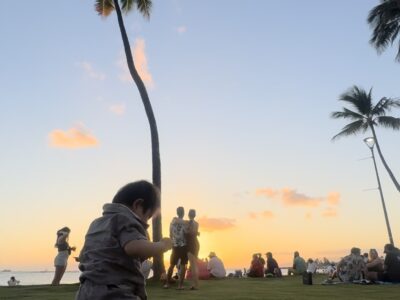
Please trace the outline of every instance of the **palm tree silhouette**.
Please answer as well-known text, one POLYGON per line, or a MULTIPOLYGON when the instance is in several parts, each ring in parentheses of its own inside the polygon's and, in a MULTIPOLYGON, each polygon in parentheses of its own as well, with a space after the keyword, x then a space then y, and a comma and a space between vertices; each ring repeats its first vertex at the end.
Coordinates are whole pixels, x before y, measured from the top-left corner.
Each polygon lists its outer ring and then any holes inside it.
MULTIPOLYGON (((126 13, 136 8, 145 18, 149 18, 152 5, 152 0, 96 0, 95 5, 95 9, 101 16, 105 17, 109 16, 114 9, 116 10, 120 30, 126 56, 128 67, 133 80, 138 88, 150 126, 152 151, 152 174, 153 184, 161 190, 161 167, 158 131, 156 122, 151 103, 145 86, 135 66, 131 50, 129 41, 124 24, 122 15, 122 11, 126 13)), ((158 216, 153 218, 152 222, 153 236, 153 241, 157 241, 161 240, 162 236, 161 213, 158 216)), ((165 270, 163 259, 163 254, 154 257, 153 269, 154 273, 154 278, 158 279, 165 270)))
POLYGON ((370 129, 375 140, 377 150, 382 162, 397 190, 400 192, 400 185, 388 165, 382 153, 377 137, 375 129, 376 126, 380 126, 396 130, 400 130, 400 119, 386 114, 393 108, 400 107, 400 100, 385 97, 379 100, 377 104, 373 106, 372 99, 372 89, 367 93, 364 89, 354 86, 339 97, 339 101, 344 101, 351 105, 354 110, 343 107, 341 111, 332 112, 331 117, 335 119, 339 119, 341 118, 351 120, 352 122, 346 125, 341 132, 334 136, 331 140, 335 140, 343 136, 353 135, 361 132, 364 133, 369 129, 370 129))
MULTIPOLYGON (((379 54, 380 53, 387 49, 391 45, 395 42, 398 37, 400 30, 400 0, 381 0, 381 3, 374 7, 370 12, 367 20, 373 30, 372 36, 370 42, 377 50, 379 54)), ((399 45, 398 54, 397 52, 396 60, 400 62, 400 43, 399 45)))

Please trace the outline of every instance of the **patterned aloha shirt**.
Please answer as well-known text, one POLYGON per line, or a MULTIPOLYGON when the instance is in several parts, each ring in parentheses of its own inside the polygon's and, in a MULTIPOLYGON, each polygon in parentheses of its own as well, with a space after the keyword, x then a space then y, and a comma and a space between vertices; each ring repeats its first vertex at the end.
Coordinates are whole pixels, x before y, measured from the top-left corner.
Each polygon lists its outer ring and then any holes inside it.
POLYGON ((339 263, 338 266, 338 276, 342 281, 347 282, 351 282, 355 280, 361 280, 363 275, 363 271, 364 271, 366 266, 362 256, 353 254, 350 254, 342 259, 339 263))
POLYGON ((170 233, 173 245, 173 247, 182 247, 186 245, 185 232, 186 224, 184 220, 175 217, 172 221, 170 225, 170 233))

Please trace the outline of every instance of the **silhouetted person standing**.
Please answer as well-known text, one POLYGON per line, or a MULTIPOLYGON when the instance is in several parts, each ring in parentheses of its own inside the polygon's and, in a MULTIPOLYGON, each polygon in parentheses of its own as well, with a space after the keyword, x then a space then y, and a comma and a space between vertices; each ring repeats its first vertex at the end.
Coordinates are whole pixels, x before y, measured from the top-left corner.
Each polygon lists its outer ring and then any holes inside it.
POLYGON ((169 288, 174 268, 179 262, 179 280, 178 289, 183 289, 183 282, 185 277, 186 271, 186 266, 188 262, 188 257, 185 234, 185 230, 186 224, 183 218, 184 216, 184 207, 177 207, 177 217, 174 217, 170 225, 170 237, 172 241, 172 251, 170 259, 170 266, 167 273, 167 281, 163 288, 169 288))

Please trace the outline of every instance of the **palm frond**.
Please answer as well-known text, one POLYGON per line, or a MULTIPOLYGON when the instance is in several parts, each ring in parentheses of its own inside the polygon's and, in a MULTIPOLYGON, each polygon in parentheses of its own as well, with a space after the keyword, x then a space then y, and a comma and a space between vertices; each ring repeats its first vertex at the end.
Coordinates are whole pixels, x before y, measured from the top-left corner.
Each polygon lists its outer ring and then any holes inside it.
POLYGON ((120 0, 121 4, 121 10, 127 13, 136 8, 144 17, 149 18, 150 16, 151 9, 152 5, 152 0, 120 0))
POLYGON ((95 5, 95 9, 98 13, 100 15, 104 17, 106 17, 111 14, 111 13, 114 9, 114 5, 113 0, 96 0, 95 5))
POLYGON ((126 13, 130 12, 134 7, 135 1, 136 0, 120 0, 121 6, 121 10, 126 13))
POLYGON ((355 85, 354 86, 350 88, 345 92, 339 96, 339 100, 347 102, 353 106, 359 113, 365 116, 369 115, 371 113, 372 107, 372 89, 367 93, 365 90, 355 85))
POLYGON ((137 8, 141 14, 145 17, 149 18, 150 16, 151 11, 152 7, 152 1, 150 0, 136 0, 137 6, 137 8))
POLYGON ((352 135, 356 134, 360 132, 365 132, 368 128, 368 123, 363 120, 359 120, 346 125, 342 130, 342 131, 335 135, 332 139, 333 141, 336 140, 341 137, 346 136, 352 135))
POLYGON ((346 108, 343 108, 343 111, 337 111, 332 113, 331 116, 332 118, 337 119, 341 118, 345 119, 349 119, 356 120, 365 119, 365 116, 350 110, 346 108))
POLYGON ((400 107, 400 101, 396 99, 393 99, 384 97, 377 103, 373 109, 371 114, 374 116, 382 116, 384 115, 393 108, 400 107))
POLYGON ((376 118, 376 122, 380 125, 384 127, 389 128, 396 130, 400 130, 400 118, 396 118, 391 116, 380 116, 376 118))
MULTIPOLYGON (((382 53, 390 45, 392 45, 397 38, 400 30, 400 2, 397 0, 381 0, 381 3, 373 8, 370 12, 367 20, 373 30, 372 36, 369 42, 377 49, 378 53, 382 53)), ((396 59, 400 62, 400 45, 396 59)))

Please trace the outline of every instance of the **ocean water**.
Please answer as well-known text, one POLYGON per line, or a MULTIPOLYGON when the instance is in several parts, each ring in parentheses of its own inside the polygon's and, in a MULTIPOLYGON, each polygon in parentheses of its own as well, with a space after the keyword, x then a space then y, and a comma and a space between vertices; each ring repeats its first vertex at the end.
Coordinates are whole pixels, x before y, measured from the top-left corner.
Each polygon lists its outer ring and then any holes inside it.
MULTIPOLYGON (((51 284, 54 275, 54 271, 29 272, 17 271, 12 271, 10 272, 0 272, 0 286, 7 286, 7 283, 11 276, 13 276, 20 281, 20 285, 36 285, 51 284)), ((62 279, 61 284, 68 284, 75 283, 79 282, 79 278, 80 272, 78 271, 66 271, 62 279)))
MULTIPOLYGON (((54 271, 35 271, 31 272, 17 271, 12 271, 10 272, 0 272, 0 286, 8 286, 7 281, 13 276, 20 281, 20 285, 42 285, 51 284, 54 275, 54 271)), ((70 284, 79 282, 79 278, 80 272, 78 271, 66 271, 62 279, 61 284, 70 284)), ((284 276, 287 275, 287 268, 282 268, 282 272, 284 276)), ((235 269, 227 269, 227 274, 231 273, 235 273, 235 269)), ((149 275, 152 276, 152 274, 149 275)))

